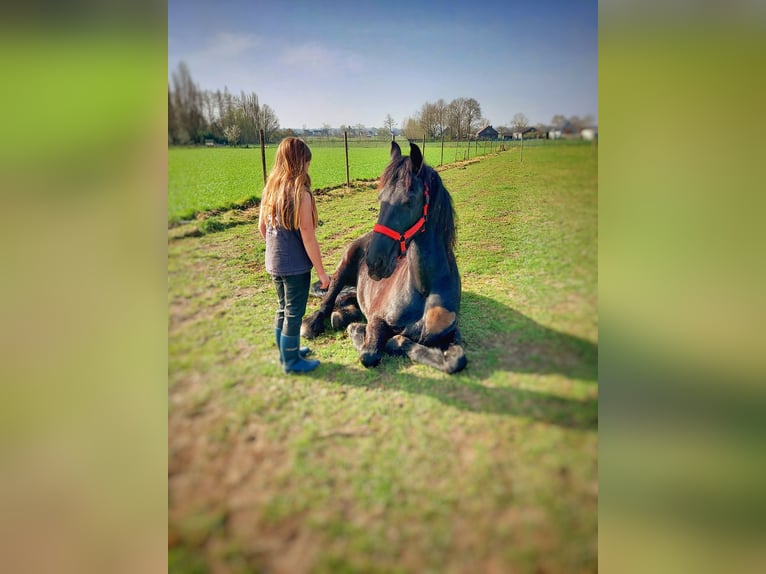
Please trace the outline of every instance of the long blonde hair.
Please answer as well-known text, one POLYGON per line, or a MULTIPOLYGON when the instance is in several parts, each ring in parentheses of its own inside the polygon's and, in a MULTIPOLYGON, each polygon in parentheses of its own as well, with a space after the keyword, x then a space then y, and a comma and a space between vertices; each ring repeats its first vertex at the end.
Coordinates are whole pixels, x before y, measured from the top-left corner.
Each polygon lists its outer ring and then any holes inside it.
POLYGON ((316 229, 318 218, 316 204, 311 189, 311 179, 307 170, 308 163, 312 157, 310 149, 306 143, 299 138, 287 137, 279 144, 275 158, 275 162, 264 188, 262 198, 262 214, 272 226, 291 230, 300 229, 300 210, 304 197, 304 192, 308 192, 312 206, 312 224, 316 229))

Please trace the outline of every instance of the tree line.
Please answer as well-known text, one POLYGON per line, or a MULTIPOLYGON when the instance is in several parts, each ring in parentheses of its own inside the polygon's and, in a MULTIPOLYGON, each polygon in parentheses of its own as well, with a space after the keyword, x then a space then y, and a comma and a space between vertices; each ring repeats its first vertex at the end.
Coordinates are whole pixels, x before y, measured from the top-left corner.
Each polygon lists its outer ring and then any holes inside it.
POLYGON ((279 121, 273 109, 265 103, 261 103, 256 93, 241 92, 239 96, 229 93, 226 87, 221 91, 202 90, 194 83, 187 65, 182 61, 172 76, 172 85, 168 84, 168 144, 173 145, 181 145, 202 143, 206 140, 212 140, 218 143, 241 144, 260 144, 259 130, 264 131, 266 141, 270 141, 275 137, 279 127, 279 121))
MULTIPOLYGON (((266 143, 274 142, 291 135, 306 135, 295 132, 291 129, 281 129, 275 111, 267 104, 261 103, 256 93, 241 92, 239 96, 229 93, 228 89, 212 91, 200 89, 194 82, 186 62, 180 62, 168 85, 168 145, 202 144, 207 140, 231 145, 260 143, 260 129, 264 132, 266 143)), ((474 135, 490 122, 482 116, 481 104, 474 98, 459 97, 447 103, 444 99, 424 103, 414 116, 405 118, 401 123, 401 130, 405 137, 412 140, 444 138, 450 140, 464 140, 474 135)), ((564 116, 557 114, 551 119, 551 127, 559 130, 563 125, 577 130, 594 125, 592 117, 564 116)), ((511 127, 497 126, 499 133, 510 133, 523 130, 530 125, 524 113, 516 113, 510 121, 511 127)), ((396 132, 396 121, 387 113, 382 127, 372 129, 387 136, 396 132)), ((341 126, 340 132, 346 131, 361 138, 369 131, 362 124, 354 126, 341 126)), ((329 137, 332 130, 329 124, 323 124, 321 133, 329 137)), ((539 134, 544 132, 544 126, 537 124, 539 134)))

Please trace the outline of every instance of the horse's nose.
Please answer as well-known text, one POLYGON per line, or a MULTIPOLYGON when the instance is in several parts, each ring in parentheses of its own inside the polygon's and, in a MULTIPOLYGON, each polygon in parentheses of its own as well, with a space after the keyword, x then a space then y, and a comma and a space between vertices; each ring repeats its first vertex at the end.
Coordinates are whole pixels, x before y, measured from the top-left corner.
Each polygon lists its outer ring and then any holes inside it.
POLYGON ((371 277, 376 278, 380 277, 380 272, 382 268, 382 259, 379 257, 372 257, 368 256, 367 261, 367 266, 371 277))

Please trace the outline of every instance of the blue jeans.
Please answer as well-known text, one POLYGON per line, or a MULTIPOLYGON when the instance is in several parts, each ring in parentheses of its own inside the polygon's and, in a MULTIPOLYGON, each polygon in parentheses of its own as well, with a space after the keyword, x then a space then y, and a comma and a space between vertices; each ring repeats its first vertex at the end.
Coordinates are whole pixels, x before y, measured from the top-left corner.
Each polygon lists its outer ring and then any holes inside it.
POLYGON ((302 319, 306 309, 311 277, 310 271, 303 274, 287 276, 272 276, 273 281, 276 288, 278 299, 278 307, 276 313, 274 327, 281 330, 284 336, 299 336, 302 319))

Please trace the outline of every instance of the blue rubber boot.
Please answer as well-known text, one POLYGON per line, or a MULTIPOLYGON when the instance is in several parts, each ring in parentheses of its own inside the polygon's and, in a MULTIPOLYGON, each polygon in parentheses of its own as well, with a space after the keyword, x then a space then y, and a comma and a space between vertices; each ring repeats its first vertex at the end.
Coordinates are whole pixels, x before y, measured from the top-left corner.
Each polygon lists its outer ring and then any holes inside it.
POLYGON ((302 358, 299 353, 299 336, 291 336, 281 335, 280 344, 281 355, 283 359, 283 366, 285 373, 302 373, 312 371, 318 367, 320 363, 318 360, 307 360, 302 358))
MULTIPOLYGON (((276 345, 279 350, 279 358, 280 364, 284 364, 284 360, 282 354, 280 343, 281 338, 282 334, 282 330, 278 328, 274 329, 276 345)), ((299 352, 299 357, 305 357, 312 352, 309 347, 300 347, 299 352)))

